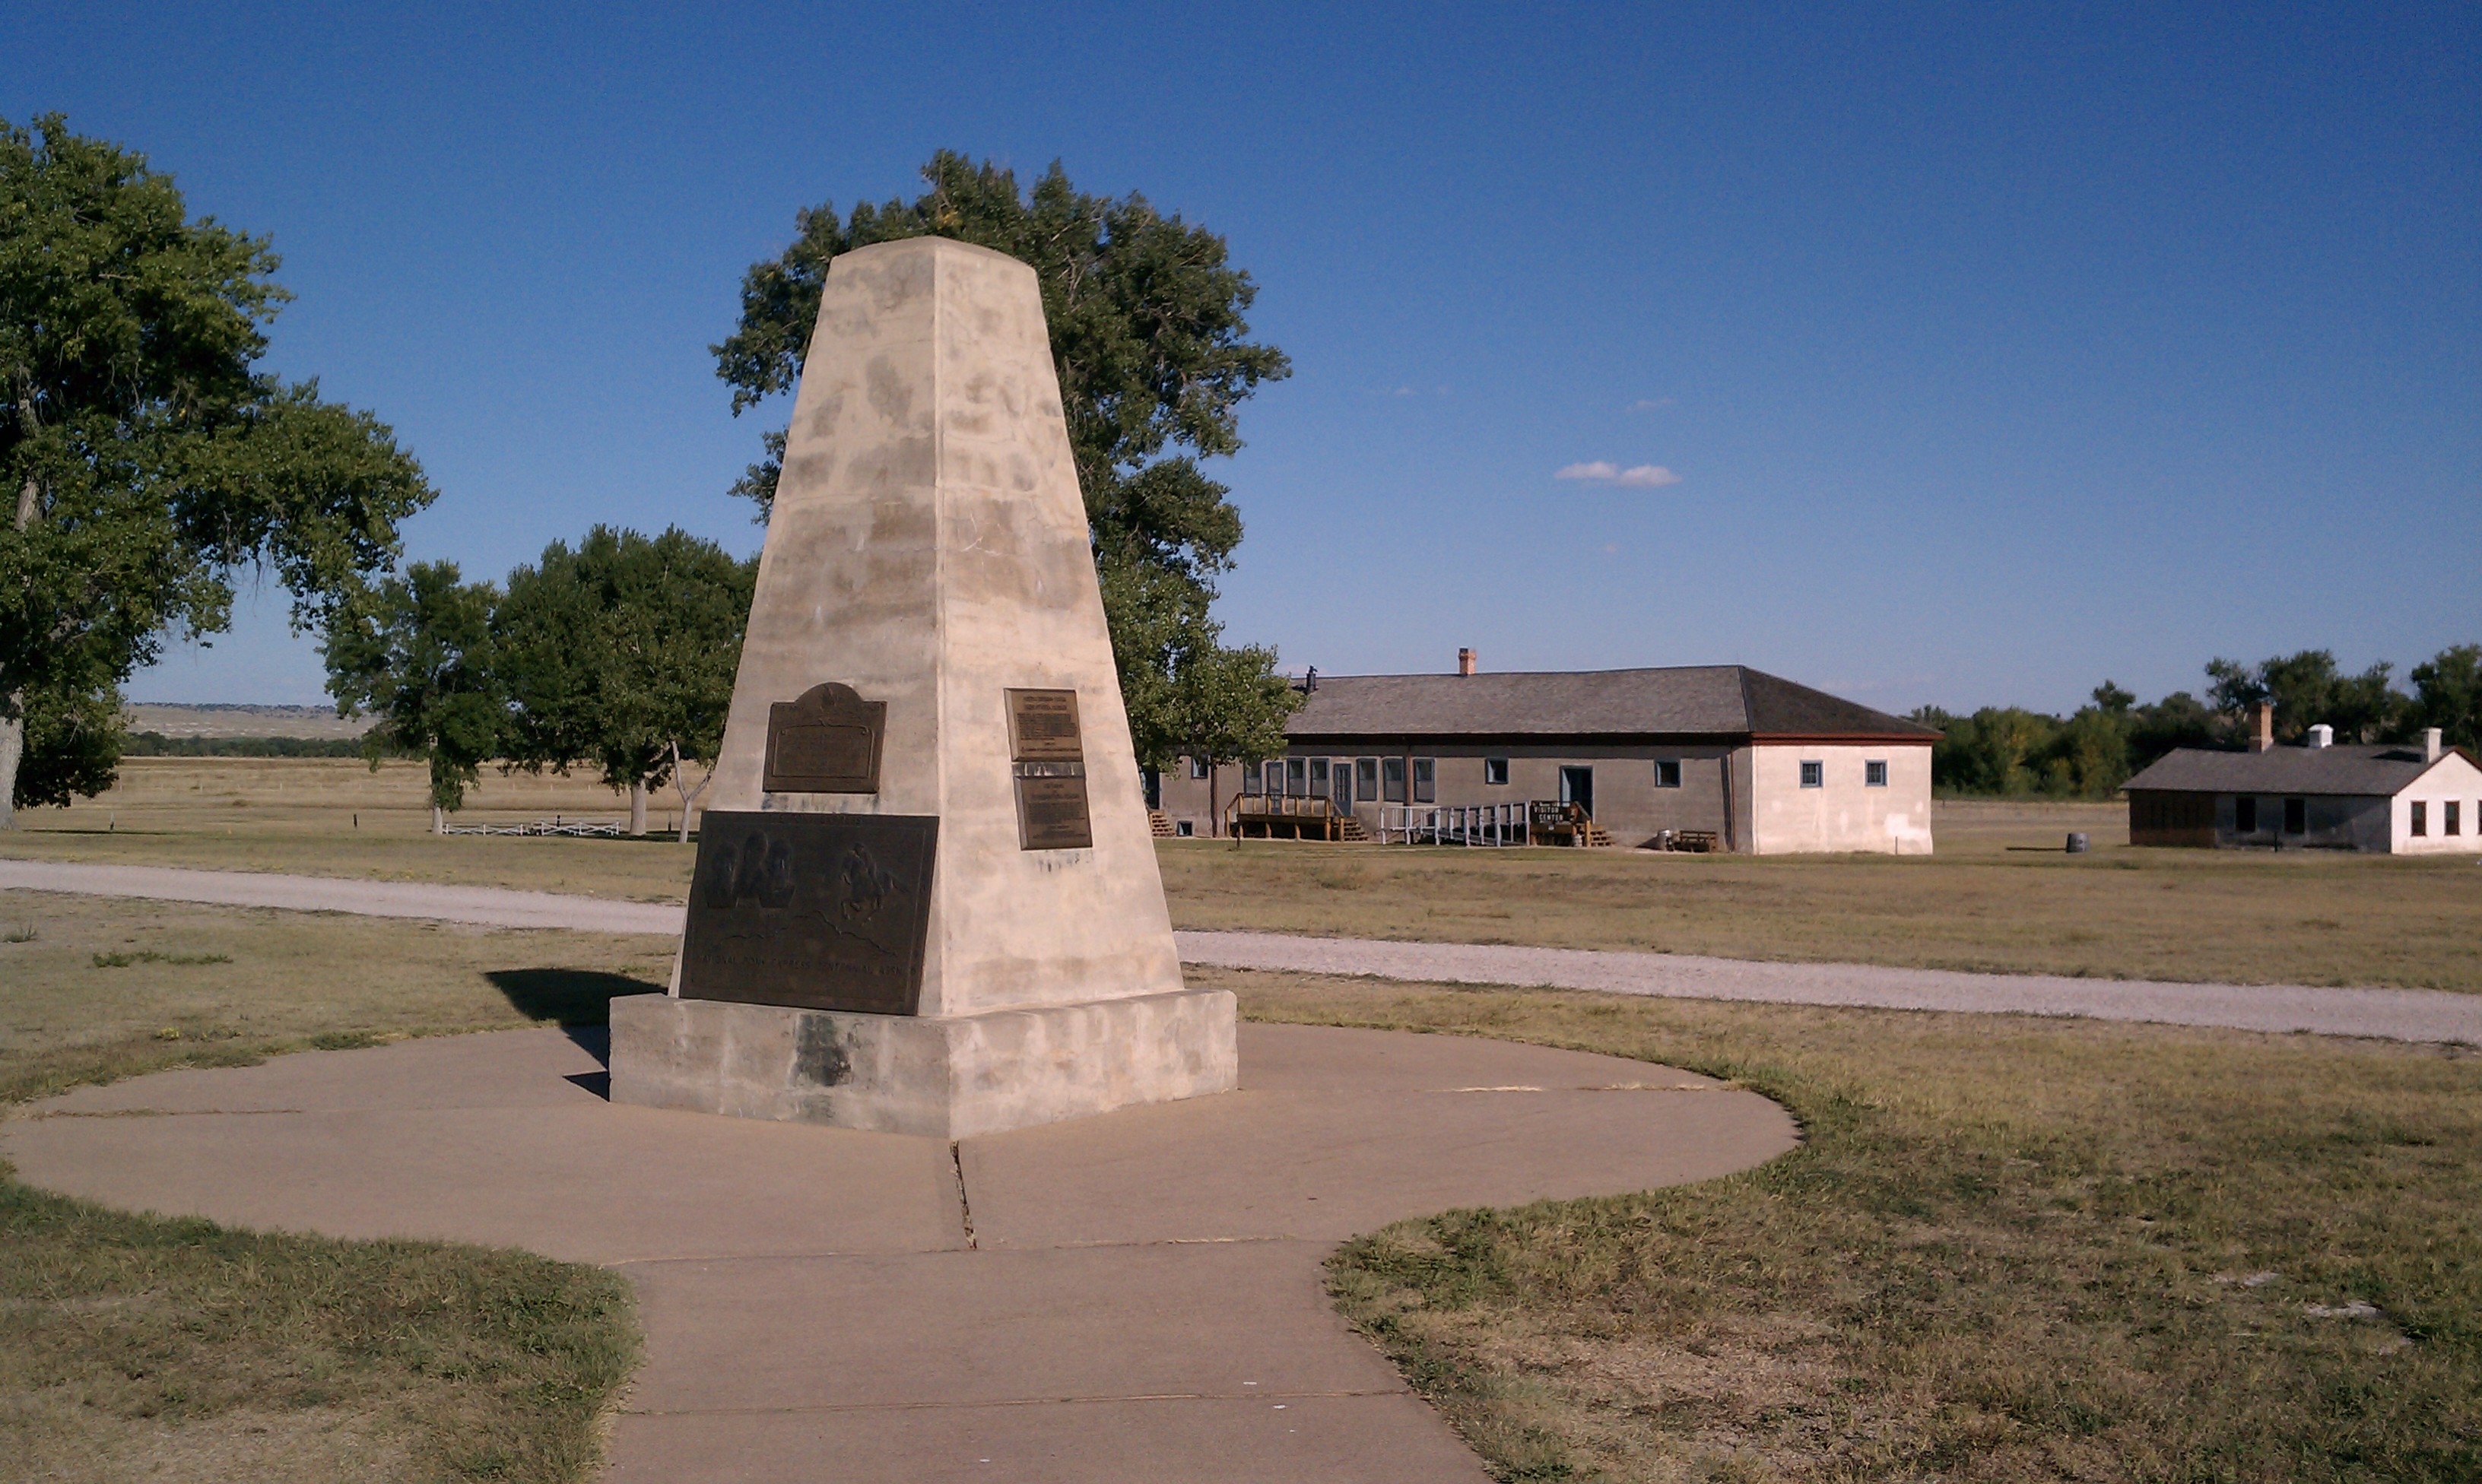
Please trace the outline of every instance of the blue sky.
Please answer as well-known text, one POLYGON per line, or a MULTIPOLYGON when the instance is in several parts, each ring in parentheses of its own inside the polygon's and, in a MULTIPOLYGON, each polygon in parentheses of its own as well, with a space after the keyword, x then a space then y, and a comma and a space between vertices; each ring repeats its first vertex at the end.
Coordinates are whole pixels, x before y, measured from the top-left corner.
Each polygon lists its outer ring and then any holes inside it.
MULTIPOLYGON (((1494 670, 1741 661, 1883 706, 2074 705, 2106 674, 2147 696, 2199 684, 2203 661, 2330 646, 2355 667, 2482 637, 2482 8, 1992 7, 117 7, 17 8, 0 53, 0 117, 56 109, 177 175, 195 209, 274 238, 297 300, 276 325, 271 366, 381 414, 426 464, 442 496, 407 529, 409 552, 492 576, 597 522, 691 529, 747 552, 761 534, 726 489, 782 408, 733 418, 706 348, 731 328, 741 271, 787 242, 798 206, 910 195, 937 147, 1001 159, 1028 178, 1056 157, 1084 190, 1133 191, 1224 234, 1262 288, 1253 323, 1297 368, 1243 409, 1244 453, 1220 464, 1249 529, 1220 608, 1231 634, 1329 672, 1446 669, 1466 643, 1494 670)), ((318 702, 322 671, 269 589, 209 651, 178 650, 129 688, 138 699, 318 702)))

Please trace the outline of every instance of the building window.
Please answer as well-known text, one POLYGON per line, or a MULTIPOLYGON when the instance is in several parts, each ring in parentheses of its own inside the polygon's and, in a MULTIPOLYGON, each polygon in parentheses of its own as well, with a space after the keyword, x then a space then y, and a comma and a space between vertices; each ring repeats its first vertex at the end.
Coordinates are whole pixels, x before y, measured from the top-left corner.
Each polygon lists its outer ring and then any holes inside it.
POLYGON ((1300 797, 1307 793, 1307 759, 1295 758, 1285 761, 1285 794, 1300 797))
POLYGON ((1310 759, 1308 763, 1308 795, 1318 797, 1328 796, 1330 791, 1330 762, 1325 759, 1310 759))
POLYGON ((1806 760, 1800 763, 1800 786, 1805 789, 1823 788, 1823 761, 1806 760))
POLYGON ((1654 762, 1654 786, 1658 788, 1681 788, 1681 761, 1677 759, 1661 759, 1654 762))
POLYGON ((2461 801, 2451 800, 2442 803, 2442 833, 2447 836, 2458 836, 2461 832, 2461 801))
POLYGON ((1261 794, 1261 775, 1257 763, 1246 762, 1241 765, 1241 787, 1244 794, 1254 796, 1261 794))
POLYGON ((2234 799, 2234 830, 2236 834, 2247 835, 2257 833, 2258 828, 2258 799, 2254 796, 2239 796, 2234 799))
POLYGON ((1175 822, 1175 834, 1181 838, 1190 838, 1194 836, 1194 824, 1192 820, 1182 820, 1175 822))
POLYGON ((2427 816, 2426 801, 2413 801, 2410 806, 2411 816, 2411 835, 2416 837, 2427 836, 2427 816))
POLYGON ((1436 760, 1425 758, 1412 759, 1413 801, 1420 803, 1434 802, 1436 798, 1436 760))
POLYGON ((2295 797, 2284 800, 2284 834, 2297 836, 2307 833, 2306 799, 2295 797))
POLYGON ((1379 760, 1375 758, 1361 758, 1357 761, 1354 768, 1356 796, 1366 800, 1378 798, 1380 794, 1379 775, 1379 760))
POLYGON ((1189 776, 1195 780, 1206 779, 1210 772, 1210 766, 1204 758, 1193 757, 1189 760, 1189 776))
POLYGON ((1888 763, 1884 760, 1869 760, 1864 763, 1864 787, 1883 788, 1888 786, 1888 763))
POLYGON ((1381 761, 1384 782, 1384 802, 1404 803, 1406 799, 1406 764, 1403 758, 1387 758, 1381 761))
POLYGON ((1505 758, 1485 758, 1484 763, 1484 781, 1486 785, 1504 786, 1509 783, 1509 760, 1505 758))

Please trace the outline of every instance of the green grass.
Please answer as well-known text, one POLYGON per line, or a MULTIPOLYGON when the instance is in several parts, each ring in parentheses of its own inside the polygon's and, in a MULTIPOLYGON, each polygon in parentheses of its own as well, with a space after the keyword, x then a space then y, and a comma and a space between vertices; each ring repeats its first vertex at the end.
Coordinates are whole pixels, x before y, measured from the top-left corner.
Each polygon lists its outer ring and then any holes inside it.
MULTIPOLYGON (((584 1480, 599 1469, 601 1429, 638 1353, 628 1289, 615 1274, 521 1253, 432 1242, 362 1242, 241 1231, 116 1211, 28 1188, 0 1168, 0 1480, 584 1480)), ((2 893, 0 919, 35 929, 0 946, 0 1110, 76 1085, 173 1067, 243 1064, 282 1051, 369 1045, 397 1037, 543 1023, 598 1024, 610 995, 654 989, 671 951, 668 940, 476 930, 426 924, 2 893)))
POLYGON ((1803 1148, 1748 1174, 1672 1190, 1404 1221, 1349 1244, 1330 1264, 1337 1302, 1509 1480, 2469 1480, 2482 1476, 2482 1060, 2469 1051, 2065 1021, 1733 1005, 1220 973, 1253 1018, 1492 1035, 1640 1057, 1727 1078, 1783 1101, 1805 1127, 1803 1148))

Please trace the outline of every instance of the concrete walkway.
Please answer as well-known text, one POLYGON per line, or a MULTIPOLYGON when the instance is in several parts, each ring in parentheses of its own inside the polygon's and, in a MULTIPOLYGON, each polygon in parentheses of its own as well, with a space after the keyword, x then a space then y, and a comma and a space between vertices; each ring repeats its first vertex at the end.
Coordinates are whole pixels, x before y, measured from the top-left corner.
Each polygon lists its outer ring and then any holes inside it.
POLYGON ((1791 1120, 1766 1100, 1647 1063, 1445 1036, 1252 1025, 1241 1028, 1243 1091, 960 1143, 609 1106, 595 1046, 547 1029, 436 1038, 362 1051, 292 1054, 253 1068, 166 1073, 62 1096, 0 1126, 0 1152, 33 1184, 119 1206, 349 1237, 409 1236, 502 1244, 619 1267, 637 1287, 648 1351, 614 1434, 612 1479, 674 1484, 857 1481, 1484 1482, 1479 1461, 1331 1309, 1319 1265, 1339 1238, 1418 1212, 1649 1188, 1744 1169, 1794 1146, 1791 1120))
MULTIPOLYGON (((1417 981, 1549 987, 1661 997, 1929 1010, 2073 1016, 2279 1032, 2305 1031, 2424 1042, 2482 1043, 2482 997, 2432 991, 2168 982, 1982 974, 1856 965, 1762 962, 1656 953, 1298 937, 1276 934, 1193 931, 1177 934, 1183 962, 1238 969, 1281 970, 1417 981)), ((503 926, 678 934, 683 917, 679 907, 529 892, 332 878, 0 859, 0 887, 454 921, 503 926)))

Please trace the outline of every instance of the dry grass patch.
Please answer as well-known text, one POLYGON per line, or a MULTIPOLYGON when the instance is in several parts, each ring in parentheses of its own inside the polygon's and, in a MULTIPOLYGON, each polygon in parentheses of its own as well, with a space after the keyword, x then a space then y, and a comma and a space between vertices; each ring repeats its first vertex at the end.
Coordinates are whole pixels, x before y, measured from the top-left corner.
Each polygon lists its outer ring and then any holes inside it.
MULTIPOLYGON (((131 1215, 25 1187, 0 1171, 0 1480, 585 1480, 598 1470, 602 1422, 637 1356, 626 1284, 602 1270, 521 1254, 430 1242, 360 1242, 232 1231, 204 1222, 131 1215)), ((609 996, 658 987, 669 942, 0 892, 0 921, 16 940, 0 944, 0 1108, 70 1086, 170 1067, 238 1064, 282 1051, 546 1022, 599 1024, 609 996)))
POLYGON ((1254 1018, 1494 1035, 1661 1061, 1737 1080, 1783 1101, 1805 1124, 1806 1146, 1756 1171, 1685 1188, 1403 1222, 1347 1245, 1331 1265, 1337 1300, 1509 1479, 2464 1480, 2482 1475, 2482 1062, 2466 1050, 2028 1019, 1751 1006, 1220 973, 1254 1018))
POLYGON ((1691 855, 1630 851, 1508 850, 1179 841, 1158 849, 1177 926, 1352 937, 1662 951, 1748 959, 1865 963, 1955 970, 2223 982, 2376 985, 2482 992, 2482 872, 2471 859, 2403 860, 2327 854, 2146 849, 2099 843, 2095 853, 2071 857, 2055 849, 2062 831, 2016 820, 2039 812, 2025 807, 1958 834, 1935 857, 1691 855), (2046 851, 2012 846, 2027 834, 2051 842, 2046 851))

